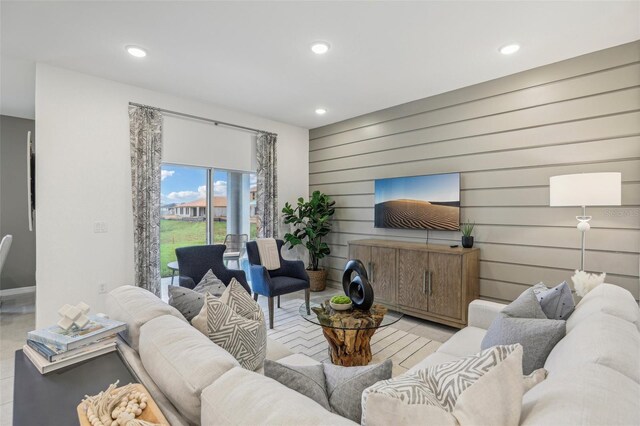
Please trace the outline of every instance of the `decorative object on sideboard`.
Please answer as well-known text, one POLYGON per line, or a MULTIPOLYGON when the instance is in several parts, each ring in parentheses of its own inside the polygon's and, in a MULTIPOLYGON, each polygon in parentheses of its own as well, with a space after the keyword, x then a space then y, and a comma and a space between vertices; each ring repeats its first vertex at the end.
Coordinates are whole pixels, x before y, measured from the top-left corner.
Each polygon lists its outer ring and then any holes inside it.
POLYGON ((476 223, 466 222, 461 225, 461 229, 462 235, 461 243, 464 248, 472 248, 474 243, 474 238, 472 234, 476 223))
POLYGON ((334 203, 328 195, 315 190, 309 200, 305 201, 302 197, 298 198, 296 208, 287 202, 282 210, 284 223, 294 226, 293 233, 286 233, 284 239, 289 245, 289 250, 298 245, 304 245, 309 252, 310 262, 307 271, 310 281, 310 291, 321 291, 325 290, 328 271, 324 268, 319 268, 319 260, 330 254, 330 248, 323 238, 327 236, 331 230, 331 219, 335 212, 334 203))
POLYGON ((603 173, 590 173, 563 175, 550 177, 550 206, 582 206, 582 215, 575 217, 578 221, 577 227, 581 234, 581 255, 580 270, 585 271, 585 234, 590 228, 589 221, 593 218, 586 215, 586 206, 621 206, 621 172, 605 172, 603 173))
POLYGON ((81 426, 89 425, 94 426, 163 426, 169 424, 152 398, 148 395, 148 391, 141 384, 130 384, 117 388, 118 380, 105 390, 94 396, 86 395, 78 407, 79 422, 81 426))
POLYGON ((74 306, 67 304, 63 305, 57 312, 62 318, 56 324, 61 328, 67 331, 74 327, 81 330, 89 324, 90 320, 88 316, 90 306, 83 302, 81 302, 74 306))
POLYGON ((342 282, 343 289, 346 295, 348 295, 353 304, 354 308, 364 310, 369 310, 373 304, 374 300, 374 291, 369 281, 367 272, 363 263, 360 260, 354 259, 347 262, 343 273, 342 282), (352 279, 352 275, 353 273, 357 274, 352 279))
POLYGON ((575 270, 575 274, 571 278, 574 284, 576 295, 580 297, 584 297, 588 292, 592 290, 597 286, 604 283, 606 277, 606 273, 596 274, 589 273, 584 271, 575 270))

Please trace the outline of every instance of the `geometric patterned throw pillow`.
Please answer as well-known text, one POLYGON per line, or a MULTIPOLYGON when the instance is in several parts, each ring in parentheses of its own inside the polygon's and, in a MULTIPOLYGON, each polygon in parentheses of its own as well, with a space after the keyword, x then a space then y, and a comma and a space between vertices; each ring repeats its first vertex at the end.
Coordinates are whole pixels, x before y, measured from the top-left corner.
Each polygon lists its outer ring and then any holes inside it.
POLYGON ((520 344, 504 346, 495 346, 474 355, 450 362, 432 366, 428 368, 377 383, 364 391, 362 397, 362 425, 405 424, 427 424, 468 425, 474 424, 517 425, 520 419, 523 390, 522 361, 523 350, 520 344))
POLYGON ((263 317, 263 312, 260 307, 243 286, 233 277, 230 282, 230 283, 220 297, 219 301, 226 304, 238 314, 249 319, 258 320, 263 317))
POLYGON ((224 349, 237 359, 241 366, 252 371, 262 367, 266 354, 266 328, 264 317, 260 311, 259 318, 249 319, 239 314, 229 306, 207 293, 205 301, 205 305, 207 309, 207 325, 208 337, 211 341, 224 349))

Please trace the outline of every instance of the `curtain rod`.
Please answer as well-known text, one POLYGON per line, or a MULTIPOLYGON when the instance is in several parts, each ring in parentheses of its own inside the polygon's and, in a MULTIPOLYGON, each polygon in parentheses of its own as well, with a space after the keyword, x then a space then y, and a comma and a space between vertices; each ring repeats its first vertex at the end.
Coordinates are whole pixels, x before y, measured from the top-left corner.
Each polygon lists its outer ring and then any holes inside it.
POLYGON ((132 102, 129 102, 129 105, 133 106, 149 108, 170 114, 188 118, 196 120, 208 122, 212 123, 217 126, 220 125, 222 126, 235 128, 255 133, 259 133, 274 134, 274 133, 263 130, 251 128, 243 126, 203 117, 193 115, 179 112, 151 106, 132 102))

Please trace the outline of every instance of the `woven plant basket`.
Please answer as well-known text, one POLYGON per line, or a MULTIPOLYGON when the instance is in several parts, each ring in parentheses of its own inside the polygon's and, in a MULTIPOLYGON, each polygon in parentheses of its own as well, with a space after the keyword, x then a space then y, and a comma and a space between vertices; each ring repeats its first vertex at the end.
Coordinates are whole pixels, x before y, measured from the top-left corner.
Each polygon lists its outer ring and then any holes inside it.
POLYGON ((328 269, 320 269, 316 271, 310 270, 306 271, 309 277, 310 281, 310 291, 315 292, 323 291, 326 287, 326 282, 328 274, 328 269))

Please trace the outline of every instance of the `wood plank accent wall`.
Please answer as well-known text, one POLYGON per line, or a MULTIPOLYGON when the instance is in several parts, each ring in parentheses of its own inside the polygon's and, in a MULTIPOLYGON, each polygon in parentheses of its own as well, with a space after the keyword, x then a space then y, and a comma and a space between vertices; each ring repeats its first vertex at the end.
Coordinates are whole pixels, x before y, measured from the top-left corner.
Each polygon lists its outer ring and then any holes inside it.
POLYGON ((593 271, 607 271, 607 282, 620 285, 639 297, 640 241, 640 40, 465 88, 386 109, 310 131, 310 191, 322 190, 338 202, 333 232, 328 238, 332 253, 325 263, 330 269, 329 285, 339 287, 341 272, 347 259, 347 241, 368 238, 394 239, 445 244, 460 243, 460 233, 453 232, 374 229, 374 179, 381 178, 455 172, 461 172, 461 219, 476 221, 476 247, 481 248, 480 293, 483 298, 509 302, 531 285, 541 281, 551 284, 570 279, 573 270, 579 267, 580 234, 575 227, 580 208, 549 207, 549 177, 560 174, 612 171, 622 172, 622 206, 588 208, 587 213, 593 216, 592 229, 587 235, 586 269, 593 271))

